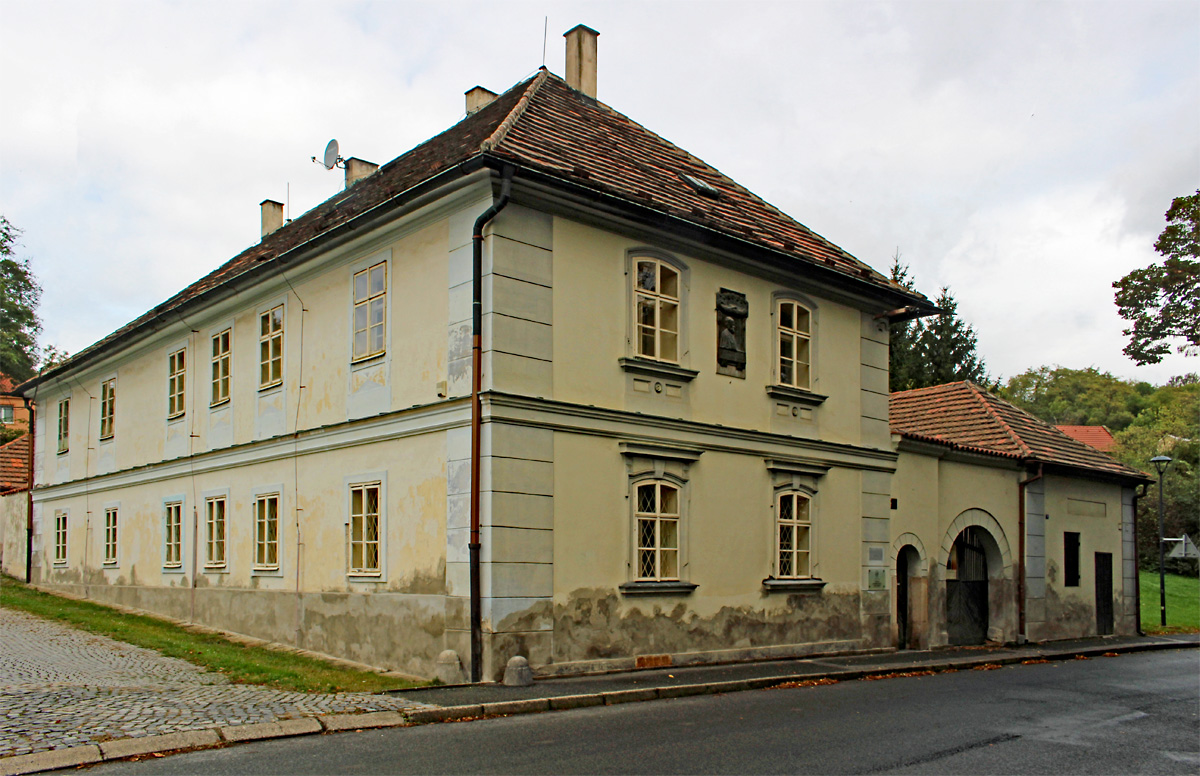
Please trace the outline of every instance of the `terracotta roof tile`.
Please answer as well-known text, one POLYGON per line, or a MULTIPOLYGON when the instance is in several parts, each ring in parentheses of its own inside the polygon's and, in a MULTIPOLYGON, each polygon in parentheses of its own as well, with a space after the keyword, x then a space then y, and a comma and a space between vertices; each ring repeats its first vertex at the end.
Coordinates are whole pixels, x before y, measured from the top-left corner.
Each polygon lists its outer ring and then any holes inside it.
POLYGON ((798 263, 831 268, 856 281, 928 304, 928 300, 912 294, 761 199, 720 172, 618 112, 570 88, 561 78, 543 69, 445 131, 418 146, 269 235, 185 289, 34 381, 70 368, 131 333, 146 328, 185 303, 397 197, 417 185, 474 158, 484 155, 634 203, 792 258, 798 263), (715 189, 716 197, 705 194, 685 181, 683 173, 715 189))
POLYGON ((1104 426, 1057 425, 1054 427, 1074 439, 1103 452, 1107 452, 1115 448, 1115 440, 1110 431, 1104 426))
POLYGON ((1081 442, 972 383, 958 382, 933 387, 893 393, 890 402, 890 422, 892 431, 913 439, 941 444, 960 449, 1032 462, 1058 465, 1126 478, 1148 480, 1148 476, 1081 442))
POLYGON ((16 490, 22 490, 28 487, 28 463, 30 435, 26 434, 0 447, 0 493, 16 490))

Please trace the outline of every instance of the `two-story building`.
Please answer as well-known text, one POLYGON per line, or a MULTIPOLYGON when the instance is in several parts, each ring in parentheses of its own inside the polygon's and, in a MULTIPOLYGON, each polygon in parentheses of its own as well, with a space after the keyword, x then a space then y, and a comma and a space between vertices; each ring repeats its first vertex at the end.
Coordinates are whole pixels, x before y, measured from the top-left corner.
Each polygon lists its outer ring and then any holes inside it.
MULTIPOLYGON (((466 118, 383 167, 348 159, 346 190, 287 224, 277 202, 262 203, 262 240, 136 320, 19 388, 37 402, 34 514, 38 581, 91 596, 424 676, 457 659, 465 675, 494 680, 517 653, 543 674, 888 647, 897 642, 895 571, 902 552, 893 503, 900 452, 889 426, 888 323, 934 311, 926 298, 910 293, 699 160, 596 99, 596 33, 580 25, 567 34, 567 80, 543 70, 499 96, 477 86, 468 93, 466 118)), ((912 576, 938 576, 936 548, 946 528, 933 519, 912 576)))

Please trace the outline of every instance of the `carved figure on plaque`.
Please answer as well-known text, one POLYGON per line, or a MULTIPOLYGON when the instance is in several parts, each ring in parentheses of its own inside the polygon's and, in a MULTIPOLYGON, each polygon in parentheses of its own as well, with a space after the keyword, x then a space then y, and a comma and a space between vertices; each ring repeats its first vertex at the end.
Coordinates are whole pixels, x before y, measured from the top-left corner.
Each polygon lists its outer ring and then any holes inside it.
POLYGON ((720 289, 717 294, 717 348, 718 373, 745 379, 746 351, 745 328, 748 311, 748 302, 744 294, 726 289, 720 289))

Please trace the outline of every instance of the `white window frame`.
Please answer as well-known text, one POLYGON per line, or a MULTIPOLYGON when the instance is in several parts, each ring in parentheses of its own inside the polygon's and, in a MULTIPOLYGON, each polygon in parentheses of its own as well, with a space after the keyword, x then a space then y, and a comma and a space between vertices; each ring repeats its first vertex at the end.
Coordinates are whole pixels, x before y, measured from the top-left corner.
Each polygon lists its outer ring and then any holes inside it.
POLYGON ((631 498, 633 502, 635 547, 634 566, 634 580, 641 582, 676 581, 682 580, 683 488, 681 484, 660 478, 643 478, 632 483, 631 498), (652 493, 653 502, 646 502, 642 496, 652 493), (665 499, 664 494, 673 494, 665 499))
POLYGON ((230 402, 231 386, 232 327, 226 327, 212 336, 210 340, 211 359, 210 384, 210 407, 215 407, 230 402), (220 350, 222 343, 224 347, 220 350))
POLYGON ((4 404, 0 406, 0 425, 6 425, 14 423, 15 417, 15 411, 13 405, 4 404))
POLYGON ((253 518, 254 551, 252 568, 256 572, 279 572, 281 568, 280 516, 282 511, 282 494, 279 489, 255 494, 253 518), (273 524, 274 530, 272 537, 267 529, 273 524), (269 506, 274 504, 273 515, 269 506))
POLYGON ((382 479, 368 479, 350 483, 347 492, 347 574, 351 577, 381 578, 384 573, 384 563, 386 519, 386 488, 382 479), (368 495, 371 490, 375 491, 375 510, 373 514, 368 508, 368 495), (373 566, 368 565, 369 552, 373 547, 375 555, 373 566), (355 494, 361 493, 360 506, 356 511, 355 494), (374 539, 370 538, 369 528, 374 522, 374 539), (356 556, 356 549, 360 550, 356 556))
POLYGON ((631 345, 633 354, 638 358, 680 365, 685 349, 685 292, 686 280, 685 269, 675 262, 659 256, 642 253, 635 253, 630 255, 631 345), (664 270, 675 277, 674 295, 663 289, 663 276, 664 270), (653 272, 653 291, 644 287, 643 268, 650 268, 653 272), (674 307, 674 331, 664 323, 664 311, 674 307), (642 321, 642 311, 644 303, 653 307, 653 320, 648 322, 642 321), (663 353, 669 348, 664 344, 673 342, 673 353, 663 353), (647 346, 646 335, 651 337, 652 344, 647 346))
POLYGON ((169 352, 167 357, 168 363, 168 397, 167 416, 168 420, 172 420, 186 416, 186 410, 187 346, 183 346, 169 352))
POLYGON ((800 390, 811 390, 813 379, 813 334, 815 315, 810 306, 792 297, 780 297, 775 300, 774 320, 775 326, 775 367, 777 384, 800 390), (801 329, 800 322, 801 312, 804 317, 805 326, 801 329), (790 325, 785 325, 785 317, 791 318, 790 325), (785 307, 789 313, 785 316, 785 307), (805 358, 801 358, 801 349, 805 358), (790 356, 785 352, 790 350, 790 356))
POLYGON ((69 453, 69 427, 70 397, 62 399, 58 403, 57 430, 57 446, 56 451, 58 455, 69 453))
POLYGON ((205 497, 205 561, 204 565, 205 569, 222 569, 227 566, 228 538, 228 497, 223 495, 205 497))
POLYGON ((351 313, 351 341, 352 363, 372 359, 385 354, 387 350, 388 286, 388 261, 385 259, 352 274, 351 281, 352 306, 351 313), (377 289, 374 282, 377 270, 381 276, 381 284, 377 289), (371 314, 378 309, 379 319, 374 321, 371 314), (362 337, 362 346, 360 349, 360 333, 362 337), (374 335, 378 332, 377 345, 374 335), (362 310, 362 321, 358 319, 362 310), (360 289, 360 277, 363 281, 360 289))
POLYGON ((183 567, 184 535, 184 499, 166 499, 163 504, 163 570, 182 571, 183 567))
POLYGON ((115 567, 118 563, 119 521, 119 506, 106 506, 103 510, 103 565, 107 567, 115 567))
POLYGON ((793 488, 777 491, 775 500, 774 557, 775 576, 779 579, 811 579, 815 577, 815 562, 812 495, 793 488), (802 515, 798 506, 803 503, 802 515))
POLYGON ((260 313, 258 317, 259 347, 259 390, 267 390, 282 385, 283 379, 284 339, 286 308, 282 302, 260 313), (278 325, 276 328, 274 314, 278 311, 278 325))
POLYGON ((54 515, 54 545, 53 566, 65 566, 67 562, 69 514, 68 510, 55 510, 54 515))
POLYGON ((115 435, 115 405, 116 377, 101 382, 100 393, 100 426, 99 437, 100 441, 111 440, 115 435))

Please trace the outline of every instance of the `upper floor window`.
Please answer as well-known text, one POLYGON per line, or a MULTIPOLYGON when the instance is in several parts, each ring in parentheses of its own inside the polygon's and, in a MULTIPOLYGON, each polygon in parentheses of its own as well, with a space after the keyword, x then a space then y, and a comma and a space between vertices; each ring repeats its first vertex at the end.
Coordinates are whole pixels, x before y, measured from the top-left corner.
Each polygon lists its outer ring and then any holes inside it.
POLYGON ((677 363, 679 358, 681 280, 679 270, 659 259, 639 258, 635 260, 634 285, 634 339, 636 356, 677 363))
POLYGON ((58 404, 57 439, 57 453, 62 454, 68 452, 69 448, 69 407, 70 403, 69 399, 63 399, 58 404))
POLYGON ((111 439, 114 435, 115 403, 115 387, 116 381, 114 377, 101 383, 100 414, 100 440, 111 439))
POLYGON ((380 511, 381 482, 351 486, 350 491, 350 503, 349 570, 350 574, 376 575, 381 572, 380 511))
POLYGON ((168 419, 182 416, 185 411, 186 354, 186 347, 168 354, 168 419))
POLYGON ((272 387, 282 383, 283 335, 284 307, 280 305, 260 315, 260 388, 272 387))
POLYGON ((353 359, 357 360, 381 354, 385 351, 386 297, 386 262, 381 262, 354 275, 353 346, 353 359))
POLYGON ((211 405, 214 406, 228 401, 230 396, 230 365, 231 343, 231 329, 226 329, 211 338, 211 405))
POLYGON ((118 523, 118 509, 114 507, 104 509, 104 547, 103 564, 108 565, 115 565, 117 561, 118 523))
POLYGON ((809 309, 797 302, 788 300, 779 300, 776 321, 778 349, 779 377, 780 384, 791 387, 808 390, 811 382, 811 314, 809 309))
POLYGON ((680 520, 680 493, 679 488, 667 482, 655 480, 636 483, 634 487, 636 532, 637 538, 637 580, 679 580, 680 520))
POLYGON ((0 425, 9 424, 14 423, 14 409, 12 405, 0 405, 0 425))
POLYGON ((778 496, 776 522, 777 576, 781 578, 810 578, 812 569, 810 500, 803 493, 787 492, 778 496))

